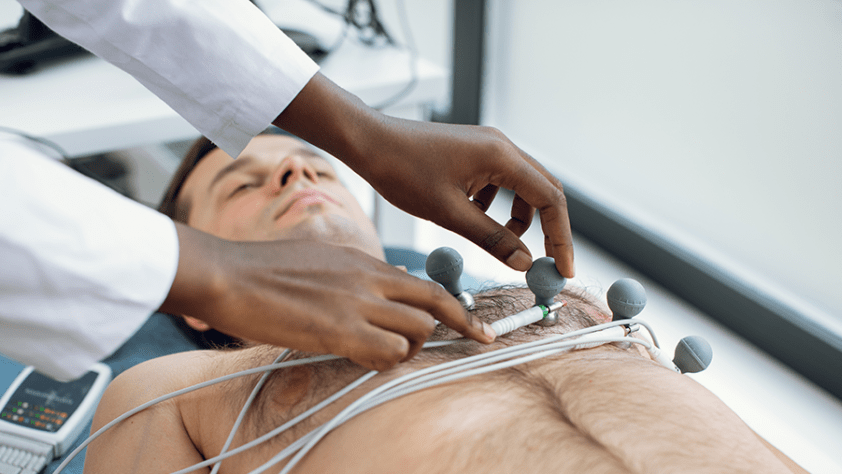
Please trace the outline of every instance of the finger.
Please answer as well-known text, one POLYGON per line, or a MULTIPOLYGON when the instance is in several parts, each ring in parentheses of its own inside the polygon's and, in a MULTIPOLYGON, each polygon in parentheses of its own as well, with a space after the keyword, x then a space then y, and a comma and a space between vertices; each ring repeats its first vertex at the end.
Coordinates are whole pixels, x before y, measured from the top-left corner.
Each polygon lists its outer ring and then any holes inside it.
POLYGON ((404 288, 408 291, 392 289, 396 292, 389 295, 391 300, 415 307, 428 313, 443 324, 466 337, 482 343, 489 343, 493 341, 495 336, 489 326, 465 310, 456 298, 451 295, 436 283, 415 278, 411 288, 404 288))
POLYGON ((509 173, 500 185, 513 190, 526 202, 538 210, 544 235, 550 241, 546 246, 549 255, 555 259, 557 268, 562 275, 568 278, 575 277, 572 238, 566 201, 561 183, 541 165, 529 155, 519 150, 527 164, 517 173, 509 173))
POLYGON ((443 198, 450 208, 448 214, 451 218, 446 222, 445 226, 468 239, 510 267, 516 270, 524 271, 530 268, 532 263, 531 253, 515 233, 496 222, 472 204, 457 191, 443 198))
MULTIPOLYGON (((340 288, 333 290, 339 297, 330 299, 343 304, 333 304, 332 311, 324 311, 320 304, 310 311, 311 316, 290 329, 295 336, 288 346, 298 349, 333 354, 347 358, 367 368, 375 370, 386 370, 405 358, 410 350, 410 341, 402 335, 382 328, 370 320, 383 320, 386 313, 397 314, 396 318, 401 318, 402 310, 395 310, 392 303, 383 297, 377 286, 375 277, 373 286, 351 290, 340 288)), ((410 316, 402 331, 416 340, 421 339, 425 340, 430 329, 430 316, 421 313, 410 316), (412 320, 419 321, 414 326, 421 326, 414 329, 412 320)), ((324 301, 321 288, 314 290, 307 284, 297 286, 296 293, 306 301, 324 301)), ((384 263, 378 267, 382 272, 375 275, 387 281, 392 277, 414 278, 384 263)))
POLYGON ((435 329, 435 318, 427 312, 408 305, 392 301, 383 301, 376 312, 372 311, 368 316, 369 324, 404 337, 409 344, 408 353, 399 361, 403 362, 412 358, 424 347, 423 346, 435 329))
POLYGON ((511 219, 506 223, 505 227, 510 230, 516 235, 520 237, 527 231, 531 224, 534 216, 535 209, 520 197, 519 195, 515 194, 512 205, 511 214, 511 219))
POLYGON ((552 243, 550 239, 546 234, 544 237, 544 241, 545 255, 550 256, 552 255, 554 249, 552 243))
POLYGON ((546 255, 554 258, 556 266, 560 274, 566 278, 571 278, 575 277, 575 267, 572 237, 566 206, 566 203, 562 211, 555 208, 539 211, 541 224, 545 237, 545 247, 546 255))
POLYGON ((489 184, 482 189, 473 196, 472 201, 482 212, 487 212, 491 205, 499 190, 498 186, 489 184))
POLYGON ((353 333, 345 332, 342 341, 341 350, 333 351, 336 355, 344 356, 356 363, 371 370, 384 371, 389 369, 405 358, 410 351, 410 343, 406 338, 396 333, 367 324, 356 327, 353 333))

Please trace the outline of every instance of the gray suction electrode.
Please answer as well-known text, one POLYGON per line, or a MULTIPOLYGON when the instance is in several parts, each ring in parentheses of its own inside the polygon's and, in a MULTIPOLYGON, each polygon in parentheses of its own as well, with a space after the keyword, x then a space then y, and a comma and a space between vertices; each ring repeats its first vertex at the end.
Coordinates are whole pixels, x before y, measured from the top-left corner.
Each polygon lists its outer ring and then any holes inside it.
MULTIPOLYGON (((550 257, 542 257, 535 260, 532 266, 526 273, 526 281, 529 288, 535 295, 535 304, 538 305, 549 307, 554 303, 555 296, 560 293, 566 284, 567 280, 558 271, 555 265, 554 259, 550 257)), ((558 316, 557 312, 553 311, 540 321, 536 323, 543 326, 551 326, 556 324, 558 320, 558 316)))
POLYGON ((443 286, 451 295, 455 296, 465 309, 471 309, 474 304, 474 300, 471 294, 463 290, 460 280, 463 270, 463 260, 460 254, 454 249, 447 247, 440 247, 429 254, 426 260, 425 267, 426 272, 429 277, 443 286))
POLYGON ((615 321, 632 318, 640 313, 646 305, 646 294, 642 285, 635 280, 628 278, 623 278, 613 283, 606 294, 607 303, 613 315, 612 321, 615 321))
POLYGON ((682 373, 694 373, 702 371, 708 367, 712 359, 712 351, 711 347, 707 341, 701 337, 697 336, 689 336, 681 339, 676 347, 673 362, 678 367, 682 373))

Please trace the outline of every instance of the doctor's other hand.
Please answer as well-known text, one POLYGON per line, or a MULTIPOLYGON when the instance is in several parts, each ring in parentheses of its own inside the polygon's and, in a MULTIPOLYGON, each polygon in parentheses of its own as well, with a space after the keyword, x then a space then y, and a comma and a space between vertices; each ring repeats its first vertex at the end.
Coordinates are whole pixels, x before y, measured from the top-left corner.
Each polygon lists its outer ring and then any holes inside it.
POLYGON ((524 271, 532 265, 531 253, 520 239, 531 223, 536 209, 539 213, 547 256, 554 257, 558 271, 567 278, 574 277, 573 246, 566 202, 561 183, 537 161, 517 147, 500 131, 490 127, 445 124, 404 120, 388 116, 367 106, 354 96, 317 74, 273 123, 328 151, 354 169, 391 203, 405 211, 462 235, 514 269, 524 271), (500 188, 515 191, 510 220, 503 226, 485 214, 500 188))
POLYGON ((546 254, 554 258, 560 273, 569 279, 574 276, 573 247, 566 202, 561 183, 533 158, 518 148, 501 131, 488 127, 444 124, 408 121, 384 116, 382 123, 387 126, 381 142, 372 142, 373 149, 363 156, 378 156, 378 161, 364 162, 359 171, 389 202, 415 216, 429 220, 470 240, 513 269, 524 271, 531 268, 533 257, 520 238, 531 225, 536 208, 539 213, 543 233, 546 254), (486 214, 500 188, 513 190, 515 194, 508 222, 503 226, 486 214))
POLYGON ((384 370, 415 355, 433 331, 436 319, 467 337, 485 343, 493 341, 493 331, 464 310, 458 301, 437 284, 411 276, 358 250, 309 241, 233 242, 218 238, 176 223, 180 247, 179 264, 175 280, 161 311, 192 316, 202 320, 219 331, 248 340, 301 350, 344 356, 369 369, 384 370))

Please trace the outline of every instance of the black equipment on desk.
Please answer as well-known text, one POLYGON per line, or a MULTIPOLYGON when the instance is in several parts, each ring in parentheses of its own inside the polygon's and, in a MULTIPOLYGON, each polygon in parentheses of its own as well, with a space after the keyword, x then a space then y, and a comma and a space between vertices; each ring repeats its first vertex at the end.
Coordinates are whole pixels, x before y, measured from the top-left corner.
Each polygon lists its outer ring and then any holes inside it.
POLYGON ((112 370, 104 364, 96 364, 81 378, 68 382, 60 382, 34 371, 32 367, 23 367, 8 387, 8 367, 14 368, 15 364, 0 355, 0 363, 4 372, 1 389, 5 392, 0 397, 0 474, 38 474, 52 460, 64 454, 80 436, 92 418, 98 402, 111 378, 112 370))
POLYGON ((84 48, 58 35, 25 10, 17 27, 0 32, 0 73, 24 74, 33 70, 39 65, 59 59, 89 53, 84 48))
MULTIPOLYGON (((0 73, 13 74, 24 74, 34 71, 38 67, 63 58, 72 57, 90 53, 85 49, 61 36, 56 33, 26 10, 16 27, 0 31, 0 73)), ((283 31, 306 53, 315 61, 320 61, 329 53, 312 36, 303 31, 291 30, 283 31)))

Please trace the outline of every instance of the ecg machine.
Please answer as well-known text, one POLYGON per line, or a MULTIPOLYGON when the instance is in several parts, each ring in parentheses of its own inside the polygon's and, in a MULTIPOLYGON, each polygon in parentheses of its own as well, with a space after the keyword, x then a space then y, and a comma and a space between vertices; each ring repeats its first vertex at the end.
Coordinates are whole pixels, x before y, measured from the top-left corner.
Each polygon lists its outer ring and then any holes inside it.
POLYGON ((109 367, 103 364, 97 364, 81 378, 68 382, 61 382, 34 371, 32 367, 27 367, 0 356, 0 389, 3 393, 0 403, 0 474, 38 474, 49 462, 65 453, 77 439, 93 416, 97 403, 110 380, 112 373, 109 367))

